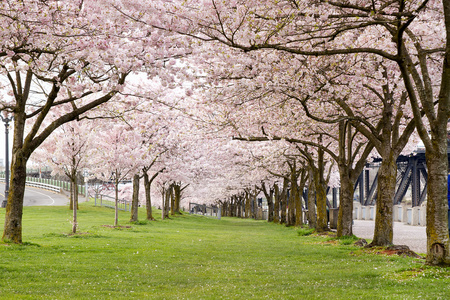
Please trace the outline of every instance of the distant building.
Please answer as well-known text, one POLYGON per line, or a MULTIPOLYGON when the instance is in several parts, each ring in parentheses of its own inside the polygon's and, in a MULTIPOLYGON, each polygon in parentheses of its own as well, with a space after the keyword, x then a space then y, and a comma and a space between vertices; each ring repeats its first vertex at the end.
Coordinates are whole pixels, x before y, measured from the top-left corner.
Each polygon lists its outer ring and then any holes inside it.
POLYGON ((4 159, 0 159, 0 167, 4 167, 4 159))

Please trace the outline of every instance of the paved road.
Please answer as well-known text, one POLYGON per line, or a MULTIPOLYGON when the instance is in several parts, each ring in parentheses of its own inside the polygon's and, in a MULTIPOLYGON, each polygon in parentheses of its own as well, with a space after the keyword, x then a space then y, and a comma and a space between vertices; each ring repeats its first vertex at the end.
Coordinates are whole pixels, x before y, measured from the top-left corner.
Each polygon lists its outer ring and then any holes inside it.
MULTIPOLYGON (((64 194, 57 193, 55 192, 49 191, 27 186, 25 190, 24 206, 51 206, 49 205, 58 206, 63 206, 68 204, 69 200, 64 194)), ((2 202, 4 199, 4 193, 5 187, 4 183, 0 183, 0 197, 2 202)))
MULTIPOLYGON (((407 245, 413 251, 417 253, 426 253, 426 228, 422 226, 414 226, 406 225, 400 222, 394 222, 394 230, 393 243, 396 245, 407 245)), ((354 220, 353 233, 355 236, 366 239, 372 239, 374 231, 374 221, 354 220)))

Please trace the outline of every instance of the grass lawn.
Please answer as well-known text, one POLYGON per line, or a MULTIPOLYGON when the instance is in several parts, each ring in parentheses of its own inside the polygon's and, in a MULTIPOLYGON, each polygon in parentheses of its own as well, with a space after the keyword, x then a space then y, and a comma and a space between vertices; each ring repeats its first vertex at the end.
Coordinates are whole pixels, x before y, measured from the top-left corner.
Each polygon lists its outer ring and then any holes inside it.
MULTIPOLYGON (((259 221, 230 218, 218 220, 197 216, 181 215, 165 221, 128 223, 130 213, 120 212, 119 217, 120 225, 132 227, 120 229, 102 226, 114 224, 114 210, 107 208, 94 207, 92 203, 81 203, 79 213, 79 235, 71 236, 71 211, 66 207, 24 207, 23 234, 24 246, 0 244, 0 299, 419 299, 450 299, 450 268, 427 267, 421 259, 363 253, 359 248, 316 236, 299 236, 296 229, 259 221)), ((0 209, 0 219, 4 220, 4 209, 0 209)), ((146 213, 141 209, 140 215, 143 219, 146 213)), ((0 227, 3 232, 3 220, 0 227)))

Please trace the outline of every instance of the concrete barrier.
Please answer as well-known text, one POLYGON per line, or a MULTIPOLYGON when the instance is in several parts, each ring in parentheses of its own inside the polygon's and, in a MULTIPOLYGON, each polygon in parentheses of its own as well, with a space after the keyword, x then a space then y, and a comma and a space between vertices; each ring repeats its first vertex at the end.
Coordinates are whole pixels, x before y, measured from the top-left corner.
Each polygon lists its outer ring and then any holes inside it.
MULTIPOLYGON (((416 207, 411 207, 410 204, 403 204, 393 206, 393 222, 401 222, 408 225, 417 226, 426 226, 426 203, 416 207)), ((375 220, 376 216, 376 206, 364 206, 359 203, 355 201, 353 204, 353 220, 375 220)))
POLYGON ((353 219, 357 219, 356 220, 360 219, 361 208, 361 204, 358 202, 354 201, 353 204, 353 219))
POLYGON ((400 205, 394 205, 393 212, 393 220, 396 222, 400 222, 402 221, 403 211, 402 213, 403 207, 400 205))
POLYGON ((337 229, 338 220, 339 208, 333 208, 329 209, 329 218, 330 228, 333 229, 337 229))

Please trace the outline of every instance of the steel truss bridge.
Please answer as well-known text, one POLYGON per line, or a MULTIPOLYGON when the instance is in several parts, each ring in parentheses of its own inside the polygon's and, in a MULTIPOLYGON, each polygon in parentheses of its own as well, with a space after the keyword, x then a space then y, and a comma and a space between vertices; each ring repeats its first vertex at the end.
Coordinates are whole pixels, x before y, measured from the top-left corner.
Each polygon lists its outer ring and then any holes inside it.
MULTIPOLYGON (((409 156, 400 156, 397 160, 398 171, 397 172, 397 185, 394 200, 394 205, 398 205, 404 200, 406 195, 411 196, 411 207, 421 206, 426 199, 427 179, 428 176, 425 161, 425 155, 424 151, 419 151, 409 156)), ((377 159, 372 162, 367 164, 357 181, 355 187, 354 200, 359 202, 364 206, 371 206, 376 203, 377 195, 378 171, 381 159, 377 159)), ((337 207, 338 188, 333 188, 331 192, 331 200, 328 207, 337 207)))

